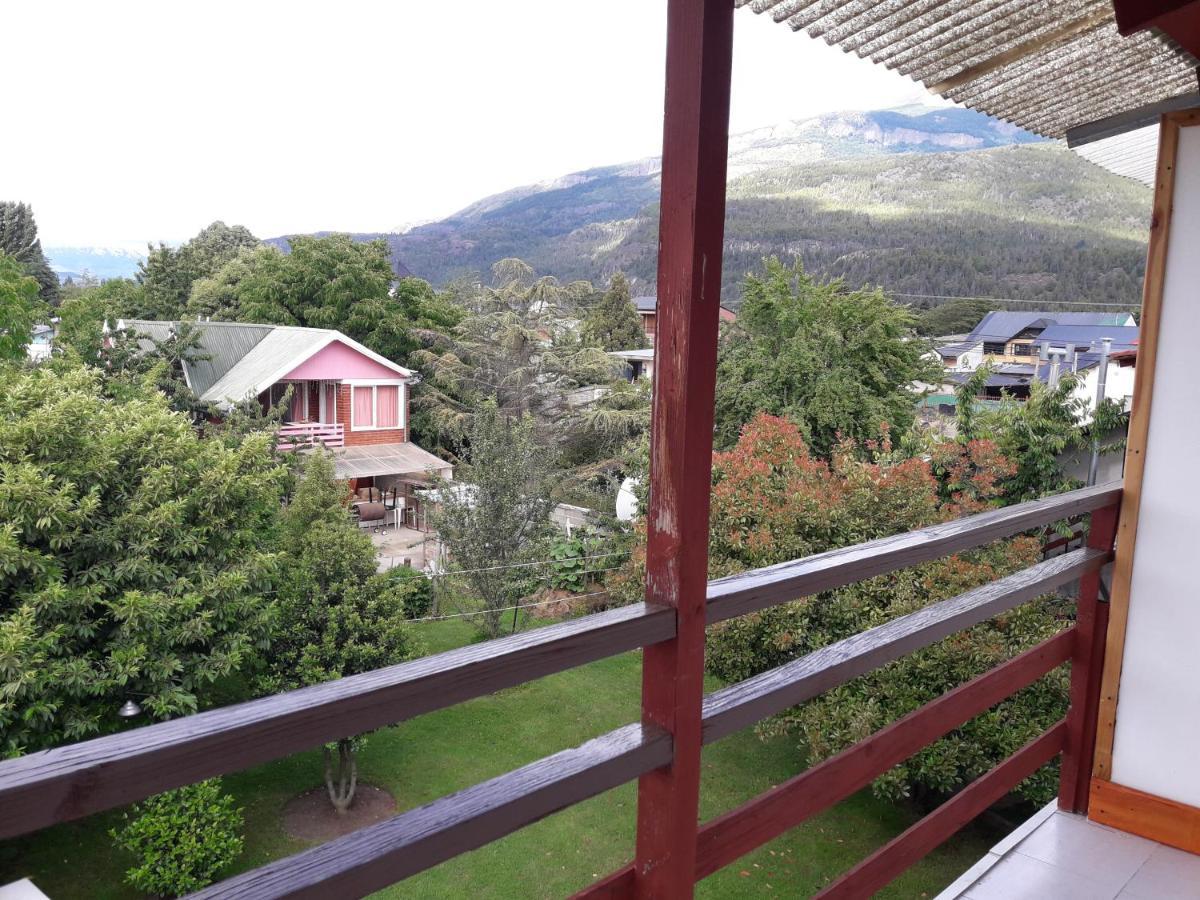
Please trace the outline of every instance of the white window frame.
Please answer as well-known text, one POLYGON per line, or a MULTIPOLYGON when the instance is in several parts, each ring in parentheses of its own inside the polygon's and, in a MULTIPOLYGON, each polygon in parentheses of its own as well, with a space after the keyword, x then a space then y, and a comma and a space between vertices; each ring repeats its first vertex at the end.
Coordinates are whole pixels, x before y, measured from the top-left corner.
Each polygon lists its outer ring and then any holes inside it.
POLYGON ((405 428, 405 391, 406 379, 345 379, 342 383, 351 386, 350 403, 350 431, 398 430, 405 428), (373 422, 377 417, 377 390, 378 386, 398 386, 397 401, 398 405, 397 418, 397 425, 382 427, 374 424, 370 425, 360 425, 355 422, 355 414, 354 389, 370 387, 372 391, 372 398, 371 402, 373 417, 373 422))

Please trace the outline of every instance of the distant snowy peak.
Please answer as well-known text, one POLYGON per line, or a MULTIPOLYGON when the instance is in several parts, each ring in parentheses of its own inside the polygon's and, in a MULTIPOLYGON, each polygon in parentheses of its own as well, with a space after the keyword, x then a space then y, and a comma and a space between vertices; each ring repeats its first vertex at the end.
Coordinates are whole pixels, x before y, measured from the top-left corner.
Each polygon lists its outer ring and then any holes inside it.
POLYGON ((78 278, 85 272, 98 279, 125 278, 131 277, 137 273, 139 264, 146 258, 145 253, 124 247, 76 246, 48 246, 43 248, 53 270, 64 280, 69 277, 78 278))

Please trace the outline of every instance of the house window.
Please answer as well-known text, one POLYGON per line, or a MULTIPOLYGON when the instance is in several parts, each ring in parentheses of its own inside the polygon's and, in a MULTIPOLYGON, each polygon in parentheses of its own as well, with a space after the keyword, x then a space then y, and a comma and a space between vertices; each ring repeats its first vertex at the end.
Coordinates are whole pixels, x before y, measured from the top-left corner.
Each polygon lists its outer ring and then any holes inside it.
POLYGON ((393 385, 383 385, 376 387, 375 406, 377 428, 397 428, 399 424, 399 386, 393 385))
POLYGON ((357 429, 374 428, 374 386, 354 386, 352 410, 353 416, 352 428, 357 429))
POLYGON ((1026 343, 1014 343, 1012 345, 1011 354, 1015 356, 1033 356, 1033 351, 1032 344, 1026 343))
POLYGON ((983 351, 985 355, 1005 355, 1006 344, 1002 342, 984 342, 983 347, 983 351))
POLYGON ((403 396, 400 384, 353 385, 351 409, 351 430, 362 430, 396 429, 403 426, 403 412, 402 408, 403 396))

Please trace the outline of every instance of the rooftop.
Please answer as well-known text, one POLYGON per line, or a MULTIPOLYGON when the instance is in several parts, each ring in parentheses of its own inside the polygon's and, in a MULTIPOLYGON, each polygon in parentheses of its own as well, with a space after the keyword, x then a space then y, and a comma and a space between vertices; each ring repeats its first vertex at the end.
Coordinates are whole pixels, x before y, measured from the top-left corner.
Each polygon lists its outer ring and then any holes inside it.
MULTIPOLYGON (((257 395, 321 349, 335 341, 341 342, 397 372, 400 377, 409 377, 412 373, 336 330, 251 323, 199 321, 185 323, 198 333, 197 355, 207 358, 183 361, 184 375, 190 388, 201 401, 216 403, 236 403, 257 395)), ((118 321, 118 327, 128 328, 155 341, 163 341, 176 334, 181 326, 181 322, 132 319, 118 321)))

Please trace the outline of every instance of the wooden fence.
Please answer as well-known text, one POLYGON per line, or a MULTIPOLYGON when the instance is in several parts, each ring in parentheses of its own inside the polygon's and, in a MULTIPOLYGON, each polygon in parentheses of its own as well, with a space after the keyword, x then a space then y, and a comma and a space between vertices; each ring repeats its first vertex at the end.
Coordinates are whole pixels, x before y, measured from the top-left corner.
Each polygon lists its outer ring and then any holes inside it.
MULTIPOLYGON (((715 622, 931 560, 1070 517, 1091 514, 1087 545, 864 632, 702 698, 702 742, 714 741, 1065 584, 1080 580, 1076 623, 1051 639, 945 695, 841 753, 699 828, 695 836, 696 881, 847 796, 930 743, 1069 660, 1072 666, 1069 716, 827 888, 826 896, 860 897, 885 884, 1054 756, 1063 755, 1061 806, 1085 810, 1107 609, 1098 599, 1099 572, 1111 555, 1120 486, 1104 485, 994 511, 714 581, 707 586, 707 620, 715 622)), ((132 802, 158 792, 241 769, 641 646, 667 647, 678 638, 674 608, 637 604, 347 678, 0 762, 0 838, 12 837, 132 802)), ((364 895, 491 841, 605 790, 673 764, 672 735, 662 727, 638 722, 338 839, 213 885, 197 897, 341 897, 364 895)), ((631 896, 637 878, 631 865, 581 892, 586 897, 631 896)))

